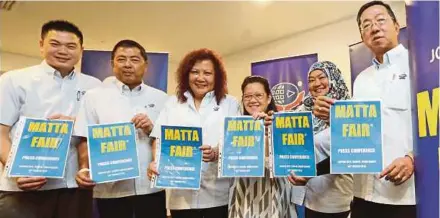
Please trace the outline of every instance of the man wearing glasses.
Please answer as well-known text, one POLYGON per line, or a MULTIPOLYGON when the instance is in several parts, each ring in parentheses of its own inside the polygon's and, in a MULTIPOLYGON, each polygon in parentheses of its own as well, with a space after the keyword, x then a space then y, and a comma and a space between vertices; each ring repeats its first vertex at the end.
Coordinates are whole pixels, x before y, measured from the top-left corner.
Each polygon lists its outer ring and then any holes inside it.
MULTIPOLYGON (((373 64, 358 75, 354 83, 353 94, 354 99, 381 99, 383 107, 382 117, 383 121, 383 151, 385 168, 380 175, 354 175, 354 197, 351 218, 416 218, 414 174, 414 164, 412 152, 413 147, 409 69, 408 51, 397 41, 400 27, 390 6, 380 1, 373 1, 361 6, 357 16, 357 21, 363 42, 374 54, 373 64)), ((334 100, 324 97, 320 97, 316 100, 313 113, 319 118, 329 120, 329 109, 334 100)), ((329 156, 330 134, 328 129, 315 136, 318 156, 329 156)), ((296 177, 298 183, 306 179, 296 177)))

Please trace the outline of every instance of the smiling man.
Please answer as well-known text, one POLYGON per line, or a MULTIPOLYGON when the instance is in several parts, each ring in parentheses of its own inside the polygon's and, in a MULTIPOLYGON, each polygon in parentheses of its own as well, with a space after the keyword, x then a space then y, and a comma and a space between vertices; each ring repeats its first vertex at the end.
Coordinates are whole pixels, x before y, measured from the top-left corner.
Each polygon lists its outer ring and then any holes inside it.
POLYGON ((77 151, 73 140, 70 147, 64 179, 35 178, 22 177, 18 178, 8 178, 5 172, 8 168, 7 162, 12 141, 11 136, 16 132, 16 125, 20 116, 51 119, 74 120, 78 110, 82 96, 86 91, 100 85, 100 80, 80 73, 74 66, 80 59, 83 49, 83 36, 78 27, 68 21, 56 20, 45 23, 41 29, 40 50, 44 60, 41 64, 27 68, 7 72, 0 77, 0 194, 0 217, 16 218, 20 217, 33 218, 51 217, 56 218, 71 218, 82 217, 87 218, 92 216, 92 191, 78 189, 75 180, 77 168, 77 151))
POLYGON ((88 92, 84 97, 84 103, 81 107, 75 124, 74 135, 80 137, 82 141, 79 145, 80 167, 76 178, 79 185, 85 188, 94 188, 94 196, 97 200, 98 209, 101 218, 109 218, 134 217, 138 218, 149 217, 166 218, 165 197, 165 190, 150 188, 150 182, 147 177, 147 167, 152 157, 150 134, 153 128, 153 124, 168 97, 164 92, 144 84, 143 77, 147 71, 148 59, 144 48, 138 43, 132 40, 122 40, 113 47, 111 63, 115 78, 109 80, 101 87, 88 92), (137 145, 140 169, 140 178, 132 179, 95 185, 90 179, 88 171, 89 165, 87 147, 87 125, 124 122, 132 121, 137 129, 137 145))
MULTIPOLYGON (((382 115, 383 123, 383 160, 386 167, 379 175, 372 175, 360 174, 354 175, 354 200, 352 206, 352 218, 416 218, 414 174, 414 162, 412 153, 413 145, 413 137, 411 108, 410 85, 408 50, 398 42, 399 26, 395 15, 389 5, 381 1, 372 1, 363 5, 358 12, 357 21, 362 40, 375 56, 372 61, 372 65, 359 74, 354 83, 353 92, 353 97, 358 100, 367 99, 381 99, 383 107, 382 115)), ((328 119, 330 106, 335 100, 320 96, 315 102, 314 115, 322 119, 328 119)), ((314 137, 318 150, 325 150, 328 155, 329 147, 329 131, 324 131, 314 137)))

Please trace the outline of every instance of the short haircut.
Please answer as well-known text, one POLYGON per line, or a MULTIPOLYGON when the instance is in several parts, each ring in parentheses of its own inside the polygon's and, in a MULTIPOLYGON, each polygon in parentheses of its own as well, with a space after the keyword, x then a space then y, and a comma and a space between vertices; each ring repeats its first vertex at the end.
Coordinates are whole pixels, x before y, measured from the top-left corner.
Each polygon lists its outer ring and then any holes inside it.
POLYGON ((83 35, 79 28, 74 24, 68 21, 64 20, 51 20, 43 25, 41 29, 41 37, 42 41, 46 37, 48 32, 52 30, 64 32, 67 32, 75 34, 79 39, 81 45, 83 45, 83 35))
POLYGON ((357 16, 357 21, 359 28, 361 24, 361 16, 364 11, 369 8, 376 5, 380 5, 386 8, 386 9, 388 13, 391 17, 394 23, 397 23, 397 20, 395 15, 389 4, 387 4, 381 1, 372 1, 363 5, 359 10, 357 16))
POLYGON ((137 42, 133 40, 125 39, 120 41, 114 46, 114 47, 111 54, 111 60, 113 60, 115 56, 116 50, 121 47, 124 48, 138 48, 140 51, 141 55, 146 63, 148 60, 148 56, 147 56, 145 48, 137 42))

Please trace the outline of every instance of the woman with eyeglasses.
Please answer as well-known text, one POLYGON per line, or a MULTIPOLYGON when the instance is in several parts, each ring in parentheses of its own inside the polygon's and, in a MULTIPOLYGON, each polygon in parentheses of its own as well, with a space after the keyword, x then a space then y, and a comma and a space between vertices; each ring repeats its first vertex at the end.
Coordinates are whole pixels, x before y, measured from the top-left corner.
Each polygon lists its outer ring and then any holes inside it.
MULTIPOLYGON (((229 214, 229 218, 245 217, 248 218, 286 218, 284 217, 293 218, 297 217, 294 208, 290 204, 290 199, 291 187, 286 178, 269 178, 269 168, 265 168, 265 177, 259 178, 235 178, 230 189, 229 214)), ((271 94, 268 81, 265 78, 257 76, 246 77, 241 86, 242 94, 242 102, 244 111, 243 115, 251 115, 256 119, 265 119, 265 126, 271 124, 272 115, 276 110, 276 106, 271 94)), ((268 142, 266 137, 265 150, 266 148, 266 162, 268 159, 268 142)))
MULTIPOLYGON (((309 179, 293 176, 289 176, 289 180, 292 184, 300 186, 305 186, 305 190, 302 195, 295 195, 293 200, 296 204, 298 202, 306 207, 306 218, 347 218, 350 212, 350 204, 353 198, 353 180, 352 175, 345 174, 343 175, 322 175, 309 179)), ((334 63, 327 61, 315 62, 311 67, 308 74, 308 80, 309 94, 304 98, 303 103, 296 111, 313 111, 315 99, 319 96, 326 96, 338 100, 343 100, 350 99, 350 95, 347 87, 344 81, 340 71, 334 63)), ((313 127, 315 135, 325 129, 329 127, 329 123, 314 116, 313 117, 313 127)))

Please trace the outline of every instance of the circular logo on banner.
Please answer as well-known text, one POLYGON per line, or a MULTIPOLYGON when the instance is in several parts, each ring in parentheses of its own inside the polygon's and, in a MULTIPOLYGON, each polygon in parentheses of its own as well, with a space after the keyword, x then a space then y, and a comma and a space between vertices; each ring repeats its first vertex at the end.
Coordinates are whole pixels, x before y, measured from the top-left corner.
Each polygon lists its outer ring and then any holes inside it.
POLYGON ((299 89, 298 87, 302 87, 302 83, 300 80, 296 85, 292 83, 289 83, 285 82, 279 83, 272 87, 271 92, 278 110, 279 111, 286 111, 296 107, 297 106, 301 103, 304 97, 305 93, 304 91, 299 89))

